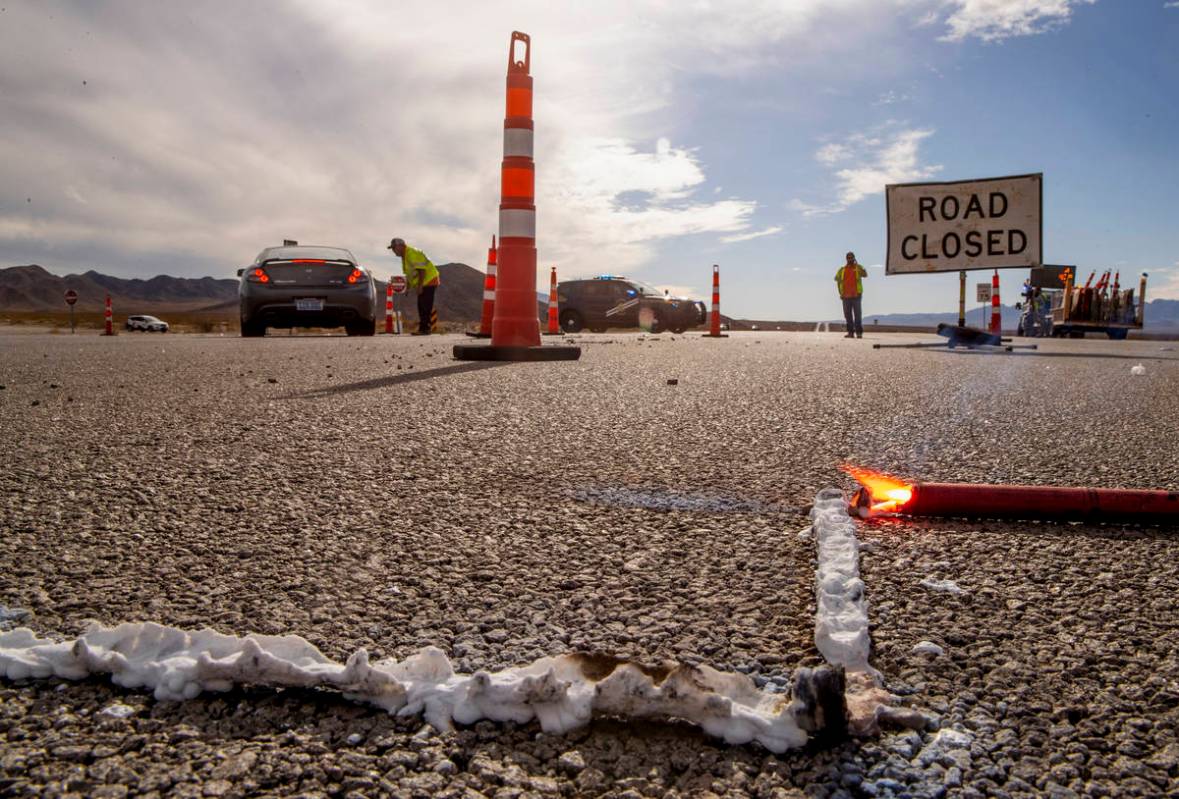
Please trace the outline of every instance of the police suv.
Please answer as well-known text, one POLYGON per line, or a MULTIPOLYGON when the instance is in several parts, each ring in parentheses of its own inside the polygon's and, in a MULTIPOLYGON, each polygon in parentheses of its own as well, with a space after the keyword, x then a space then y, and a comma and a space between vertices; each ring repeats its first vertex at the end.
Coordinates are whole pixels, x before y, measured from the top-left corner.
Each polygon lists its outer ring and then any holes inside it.
POLYGON ((655 332, 670 331, 678 334, 705 321, 705 307, 703 303, 676 297, 640 281, 612 275, 603 275, 590 279, 565 281, 558 284, 559 321, 563 330, 574 334, 586 328, 594 332, 603 332, 609 327, 639 327, 655 332))

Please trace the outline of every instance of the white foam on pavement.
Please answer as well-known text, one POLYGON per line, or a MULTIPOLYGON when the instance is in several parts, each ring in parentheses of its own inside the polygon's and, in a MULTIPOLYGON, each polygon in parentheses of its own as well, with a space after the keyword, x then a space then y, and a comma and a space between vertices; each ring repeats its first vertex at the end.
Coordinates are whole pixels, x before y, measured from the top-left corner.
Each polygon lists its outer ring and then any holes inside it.
POLYGON ((815 643, 820 652, 829 663, 844 667, 847 671, 876 673, 869 665, 870 639, 865 587, 859 572, 859 550, 854 523, 848 514, 848 502, 839 489, 824 489, 817 495, 811 511, 813 533, 817 542, 815 643))
POLYGON ((830 488, 819 491, 811 510, 812 526, 817 545, 815 643, 820 652, 829 663, 844 668, 846 675, 846 700, 849 731, 862 736, 877 734, 882 721, 913 729, 920 729, 928 723, 925 715, 915 709, 896 706, 897 698, 884 689, 882 677, 869 663, 871 647, 866 590, 859 571, 859 546, 854 522, 849 515, 847 498, 839 489, 830 488))
POLYGON ((0 634, 0 674, 10 680, 55 677, 76 680, 96 674, 109 674, 116 685, 150 690, 158 700, 183 700, 244 685, 335 688, 351 698, 402 716, 421 715, 439 731, 485 719, 523 723, 536 719, 545 732, 559 734, 585 724, 596 715, 649 719, 683 718, 731 745, 756 741, 775 753, 804 745, 823 712, 815 708, 812 670, 799 669, 793 694, 759 691, 748 676, 685 664, 656 669, 613 658, 571 654, 542 658, 530 664, 495 672, 455 673, 446 654, 431 646, 401 661, 390 659, 371 662, 365 649, 358 650, 344 663, 333 662, 302 637, 257 635, 238 637, 208 629, 191 632, 152 623, 124 623, 111 627, 94 624, 78 639, 61 642, 38 637, 27 627, 0 634))
POLYGON ((938 580, 928 577, 920 580, 920 585, 934 591, 958 595, 966 592, 952 580, 938 580))

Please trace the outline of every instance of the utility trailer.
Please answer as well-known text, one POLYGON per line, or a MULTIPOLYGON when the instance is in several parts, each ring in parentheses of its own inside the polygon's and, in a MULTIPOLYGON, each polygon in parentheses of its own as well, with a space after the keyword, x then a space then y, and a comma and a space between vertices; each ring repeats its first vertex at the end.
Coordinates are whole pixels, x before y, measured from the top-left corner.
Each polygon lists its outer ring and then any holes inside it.
POLYGON ((1142 273, 1136 299, 1134 289, 1121 289, 1116 278, 1113 287, 1109 287, 1109 271, 1105 273, 1095 287, 1091 287, 1093 273, 1083 287, 1075 287, 1070 270, 1062 291, 1050 293, 1051 315, 1050 336, 1057 337, 1083 338, 1086 333, 1105 333, 1111 340, 1124 340, 1131 330, 1143 328, 1147 274, 1142 273))
POLYGON ((1046 265, 1032 269, 1022 291, 1023 301, 1014 307, 1022 310, 1017 332, 1019 336, 1083 338, 1086 332, 1104 333, 1111 339, 1120 340, 1126 338, 1130 329, 1142 329, 1145 303, 1146 273, 1141 276, 1137 299, 1133 289, 1120 289, 1120 273, 1115 274, 1111 285, 1110 280, 1111 270, 1105 271, 1094 286, 1093 280, 1097 273, 1092 272, 1083 287, 1074 286, 1076 271, 1074 266, 1046 265))

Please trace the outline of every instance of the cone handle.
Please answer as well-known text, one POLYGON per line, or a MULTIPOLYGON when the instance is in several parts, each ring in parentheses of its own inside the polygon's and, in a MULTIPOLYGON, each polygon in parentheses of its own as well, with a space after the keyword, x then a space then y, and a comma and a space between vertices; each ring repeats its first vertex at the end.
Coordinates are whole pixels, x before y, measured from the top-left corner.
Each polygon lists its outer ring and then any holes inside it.
POLYGON ((508 63, 508 69, 509 73, 521 73, 527 75, 530 71, 530 35, 517 31, 512 32, 508 63), (515 60, 516 48, 516 42, 522 42, 524 46, 524 53, 523 60, 515 60))

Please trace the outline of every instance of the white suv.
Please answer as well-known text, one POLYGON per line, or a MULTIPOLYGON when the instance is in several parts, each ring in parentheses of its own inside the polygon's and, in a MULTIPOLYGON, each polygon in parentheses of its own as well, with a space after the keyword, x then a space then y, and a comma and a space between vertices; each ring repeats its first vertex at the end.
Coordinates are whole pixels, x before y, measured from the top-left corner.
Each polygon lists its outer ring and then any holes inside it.
POLYGON ((153 316, 147 315, 132 315, 127 318, 125 325, 127 330, 139 330, 151 332, 168 332, 169 324, 153 316))

